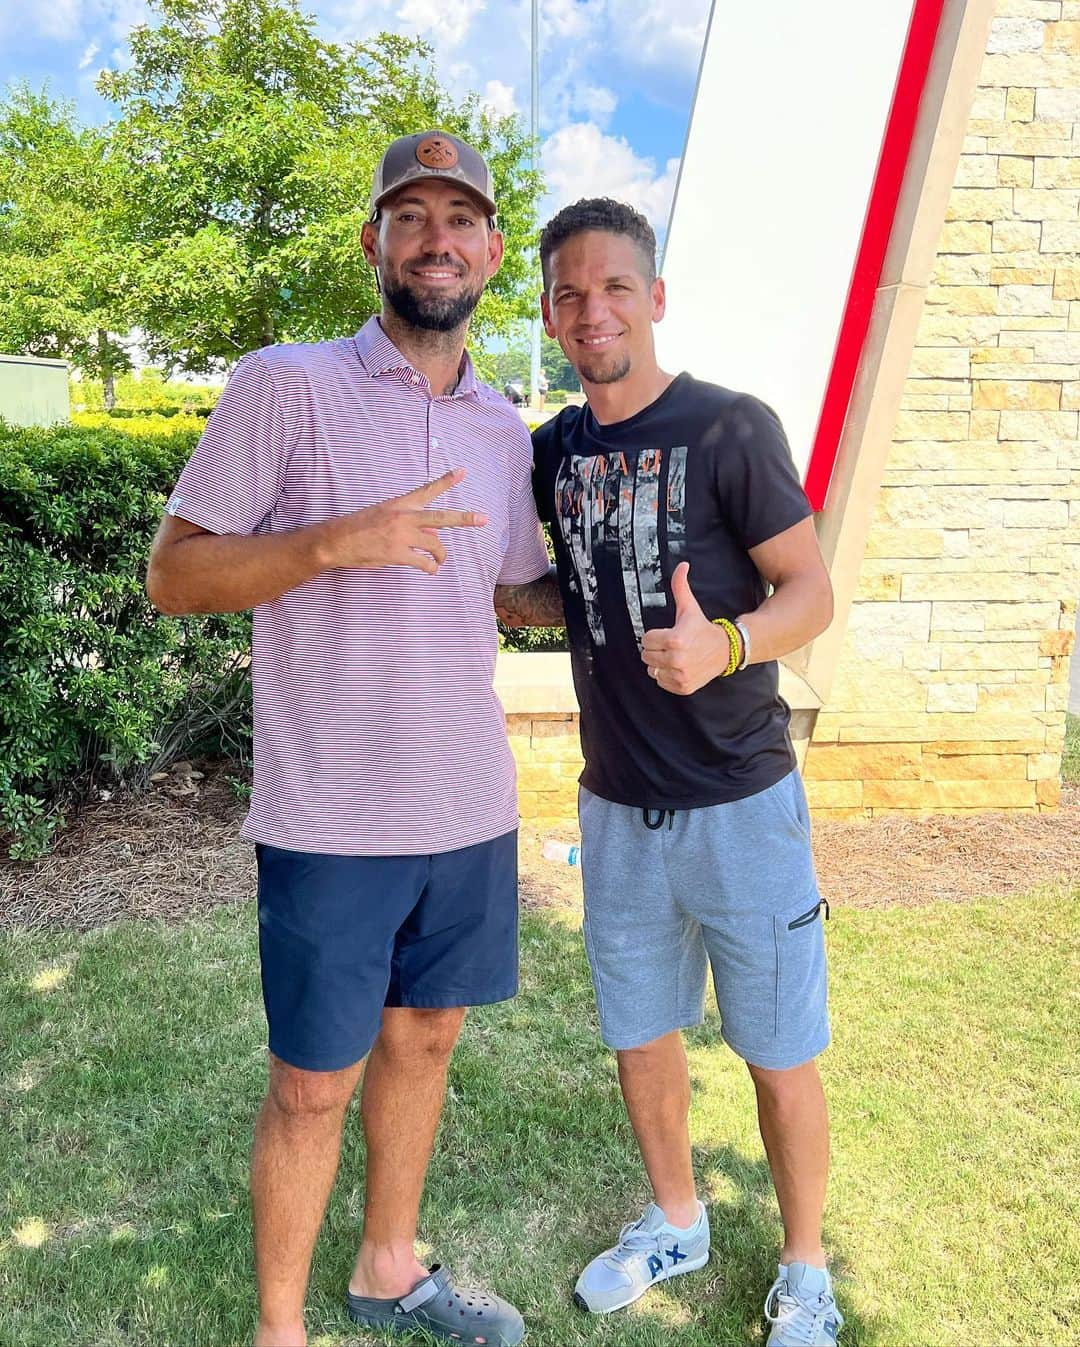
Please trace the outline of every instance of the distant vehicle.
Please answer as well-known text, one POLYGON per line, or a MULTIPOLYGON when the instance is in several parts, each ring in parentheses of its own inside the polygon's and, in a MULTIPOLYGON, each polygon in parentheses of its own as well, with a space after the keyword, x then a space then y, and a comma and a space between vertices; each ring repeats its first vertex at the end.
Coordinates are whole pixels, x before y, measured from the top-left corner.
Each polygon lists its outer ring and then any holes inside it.
POLYGON ((526 404, 527 398, 522 378, 514 378, 507 381, 504 386, 504 396, 515 406, 522 406, 526 404))

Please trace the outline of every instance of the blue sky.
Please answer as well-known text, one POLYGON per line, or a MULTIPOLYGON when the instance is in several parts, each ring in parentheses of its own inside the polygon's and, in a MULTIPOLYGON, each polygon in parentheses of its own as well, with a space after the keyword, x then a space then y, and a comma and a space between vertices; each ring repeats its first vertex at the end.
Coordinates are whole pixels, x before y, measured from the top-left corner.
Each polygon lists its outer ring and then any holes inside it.
MULTIPOLYGON (((580 0, 541 0, 541 138, 549 195, 542 208, 545 214, 583 195, 609 194, 631 202, 648 215, 659 232, 664 229, 682 149, 709 9, 709 0, 580 0)), ((301 7, 317 16, 322 34, 336 41, 363 39, 385 29, 424 37, 434 46, 439 77, 456 95, 473 89, 500 111, 516 110, 528 120, 530 0, 316 0, 301 7)), ((74 101, 83 120, 106 121, 110 107, 95 94, 94 82, 101 69, 124 64, 127 35, 135 23, 154 20, 144 0, 52 0, 29 6, 22 0, 0 0, 0 86, 20 79, 74 101)))

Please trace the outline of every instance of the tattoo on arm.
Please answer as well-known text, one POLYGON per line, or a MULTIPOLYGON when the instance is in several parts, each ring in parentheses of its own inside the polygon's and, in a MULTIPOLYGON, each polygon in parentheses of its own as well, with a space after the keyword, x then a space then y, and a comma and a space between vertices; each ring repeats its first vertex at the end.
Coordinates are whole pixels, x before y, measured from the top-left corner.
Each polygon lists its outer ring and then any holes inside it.
POLYGON ((546 575, 526 584, 514 585, 496 585, 494 593, 494 604, 497 616, 508 627, 565 627, 565 619, 563 605, 554 567, 546 575))

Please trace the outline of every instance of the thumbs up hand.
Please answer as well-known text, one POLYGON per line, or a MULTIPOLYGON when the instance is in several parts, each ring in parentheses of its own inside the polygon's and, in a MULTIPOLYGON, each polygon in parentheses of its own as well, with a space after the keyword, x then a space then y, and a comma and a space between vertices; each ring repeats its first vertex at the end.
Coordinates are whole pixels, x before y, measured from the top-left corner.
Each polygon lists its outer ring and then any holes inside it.
POLYGON ((650 675, 666 691, 679 695, 691 695, 724 672, 730 660, 730 646, 727 634, 705 616, 690 587, 689 578, 689 563, 683 562, 676 567, 671 580, 671 592, 675 603, 676 617, 674 627, 650 630, 645 633, 641 655, 650 675))

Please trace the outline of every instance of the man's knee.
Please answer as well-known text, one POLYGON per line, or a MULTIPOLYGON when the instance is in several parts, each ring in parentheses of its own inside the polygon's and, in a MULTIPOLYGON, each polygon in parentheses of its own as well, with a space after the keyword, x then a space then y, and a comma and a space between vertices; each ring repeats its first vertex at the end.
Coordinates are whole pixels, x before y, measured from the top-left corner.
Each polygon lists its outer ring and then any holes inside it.
POLYGON ((344 1114, 361 1073, 361 1063, 336 1071, 310 1071, 292 1066, 271 1055, 268 1101, 280 1114, 290 1121, 299 1123, 331 1120, 344 1114))
POLYGON ((759 1092, 779 1101, 800 1097, 806 1090, 819 1088, 819 1078, 815 1059, 811 1060, 793 1067, 784 1069, 769 1069, 747 1062, 747 1068, 755 1085, 759 1092))
POLYGON ((464 1008, 425 1008, 400 1007, 385 1009, 381 1031, 376 1043, 376 1050, 397 1061, 415 1061, 439 1064, 448 1061, 457 1042, 466 1013, 464 1008))

